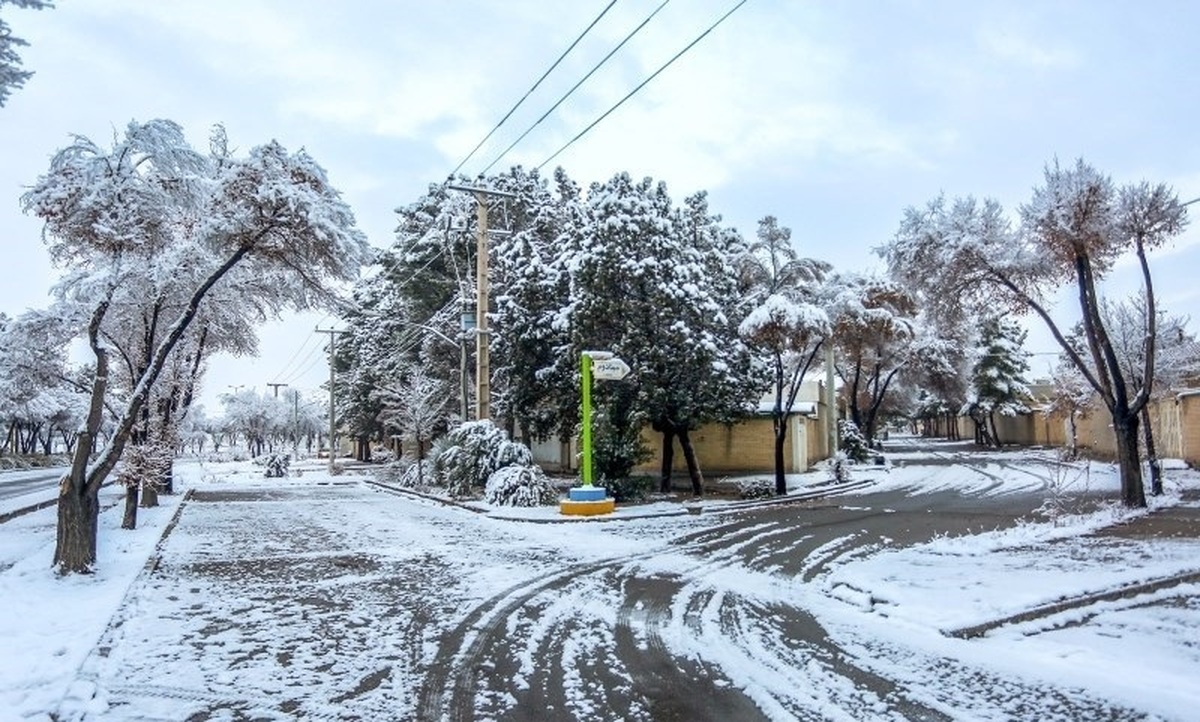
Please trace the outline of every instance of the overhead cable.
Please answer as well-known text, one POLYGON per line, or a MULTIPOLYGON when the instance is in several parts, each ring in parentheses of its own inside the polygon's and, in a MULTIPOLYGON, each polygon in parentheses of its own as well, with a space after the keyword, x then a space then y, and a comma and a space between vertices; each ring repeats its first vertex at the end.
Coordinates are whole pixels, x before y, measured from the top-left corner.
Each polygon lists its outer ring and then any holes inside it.
POLYGON ((741 0, 737 4, 722 16, 695 39, 652 74, 644 80, 624 97, 544 161, 537 166, 537 171, 541 169, 582 137, 633 96, 679 58, 687 52, 701 40, 744 4, 748 0, 741 0))
POLYGON ((484 168, 480 175, 485 175, 493 167, 566 100, 654 17, 660 12, 670 0, 662 0, 664 1, 637 26, 615 47, 596 64, 586 75, 573 86, 552 106, 503 151, 484 168))
POLYGON ((600 13, 542 75, 530 88, 458 165, 449 175, 454 176, 513 114, 529 96, 592 29, 600 20, 615 4, 617 0, 611 0, 608 4, 600 13))

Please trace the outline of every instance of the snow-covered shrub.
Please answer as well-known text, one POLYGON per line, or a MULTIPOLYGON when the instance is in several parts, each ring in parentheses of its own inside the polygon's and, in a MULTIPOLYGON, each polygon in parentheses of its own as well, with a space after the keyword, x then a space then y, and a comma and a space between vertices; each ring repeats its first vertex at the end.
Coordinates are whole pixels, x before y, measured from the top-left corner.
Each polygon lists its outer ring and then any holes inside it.
POLYGON ((856 463, 863 463, 869 460, 873 454, 860 430, 852 420, 843 419, 838 421, 839 447, 848 459, 856 463))
POLYGON ((370 460, 372 463, 385 464, 395 461, 396 457, 394 450, 389 447, 379 446, 372 446, 370 454, 370 460))
POLYGON ((775 496, 775 485, 773 480, 761 478, 752 478, 738 481, 737 485, 740 498, 745 499, 769 498, 775 496))
POLYGON ((446 438, 446 447, 437 455, 435 466, 438 481, 454 497, 471 496, 477 488, 483 487, 494 472, 507 466, 532 464, 532 455, 528 447, 508 440, 506 434, 487 420, 466 423, 451 431, 446 438))
POLYGON ((843 451, 838 451, 829 461, 829 470, 832 481, 841 483, 850 481, 851 477, 851 470, 852 462, 847 453, 843 451))
POLYGON ((281 454, 273 453, 262 457, 265 469, 264 474, 266 478, 281 478, 287 476, 290 463, 290 457, 286 454, 281 454))
POLYGON ((637 465, 650 458, 652 453, 641 438, 641 423, 636 423, 631 419, 627 419, 622 423, 614 423, 613 415, 607 409, 596 412, 594 427, 593 444, 593 468, 597 477, 616 480, 627 479, 637 465))
POLYGON ((484 493, 484 501, 491 505, 517 507, 530 507, 555 504, 559 498, 558 492, 540 468, 535 465, 508 465, 497 470, 488 477, 484 493))
POLYGON ((397 482, 400 487, 419 489, 432 485, 435 479, 432 459, 424 459, 419 462, 411 462, 397 482))

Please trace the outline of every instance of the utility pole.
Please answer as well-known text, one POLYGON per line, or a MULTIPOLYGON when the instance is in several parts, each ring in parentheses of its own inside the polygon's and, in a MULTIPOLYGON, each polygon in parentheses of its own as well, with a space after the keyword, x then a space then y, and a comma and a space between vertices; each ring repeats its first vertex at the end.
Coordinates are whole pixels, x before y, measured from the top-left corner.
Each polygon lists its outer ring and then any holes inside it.
POLYGON ((267 383, 266 385, 272 388, 274 393, 272 398, 278 398, 279 388, 289 386, 285 383, 267 383))
POLYGON ((837 413, 836 396, 834 388, 834 373, 835 351, 832 339, 828 337, 825 342, 826 390, 825 388, 826 403, 828 411, 827 426, 827 439, 829 455, 831 461, 838 451, 837 413))
POLYGON ((330 341, 329 346, 329 367, 330 371, 329 388, 329 470, 331 474, 335 473, 335 446, 336 432, 335 409, 335 396, 334 392, 336 335, 347 332, 341 330, 316 328, 316 332, 329 334, 330 341))
POLYGON ((490 419, 490 380, 488 311, 488 215, 487 200, 489 196, 505 198, 516 198, 515 194, 483 188, 455 185, 447 185, 449 189, 472 193, 477 203, 476 315, 476 420, 490 419))

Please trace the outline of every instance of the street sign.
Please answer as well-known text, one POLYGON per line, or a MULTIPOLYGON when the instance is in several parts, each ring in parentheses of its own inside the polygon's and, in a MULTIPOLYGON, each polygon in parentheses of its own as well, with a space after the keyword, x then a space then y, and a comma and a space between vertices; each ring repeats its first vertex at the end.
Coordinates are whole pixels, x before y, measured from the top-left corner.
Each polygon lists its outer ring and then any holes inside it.
POLYGON ((602 360, 596 360, 593 356, 592 376, 598 380, 619 380, 628 375, 631 369, 626 362, 619 358, 613 357, 602 360))

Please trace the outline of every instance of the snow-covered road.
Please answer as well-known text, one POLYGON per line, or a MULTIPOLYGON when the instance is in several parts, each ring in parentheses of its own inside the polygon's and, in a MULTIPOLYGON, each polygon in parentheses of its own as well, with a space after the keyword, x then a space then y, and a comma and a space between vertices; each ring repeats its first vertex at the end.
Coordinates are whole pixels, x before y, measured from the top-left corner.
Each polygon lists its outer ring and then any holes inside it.
MULTIPOLYGON (((1062 480, 1042 454, 970 456, 947 445, 930 461, 914 449, 867 491, 781 506, 723 510, 714 502, 699 515, 556 524, 518 522, 395 495, 359 479, 310 473, 296 479, 264 480, 251 470, 181 475, 194 490, 152 564, 133 582, 57 707, 61 719, 128 720, 249 719, 511 720, 1066 720, 1187 719, 1200 700, 1193 672, 1200 664, 1200 594, 1194 578, 1200 544, 1190 536, 1144 539, 1106 533, 1079 536, 1125 517, 1112 509, 1035 524, 1031 513, 1062 480), (1120 679, 1119 672, 1135 667, 1164 682, 1161 690, 1120 679), (1134 593, 1103 596, 1133 584, 1134 593)), ((1088 491, 1108 497, 1111 472, 1097 464, 1088 491)), ((1173 471, 1172 489, 1195 495, 1196 473, 1173 471)))

